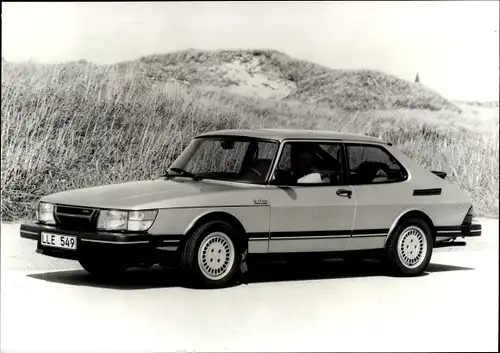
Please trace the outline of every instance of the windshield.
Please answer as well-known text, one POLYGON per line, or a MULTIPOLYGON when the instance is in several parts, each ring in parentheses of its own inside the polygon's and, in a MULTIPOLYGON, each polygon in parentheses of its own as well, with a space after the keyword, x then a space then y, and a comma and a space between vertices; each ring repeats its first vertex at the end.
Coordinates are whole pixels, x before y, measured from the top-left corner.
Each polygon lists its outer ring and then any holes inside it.
POLYGON ((207 137, 194 139, 170 167, 169 171, 174 169, 174 173, 179 174, 177 171, 181 170, 196 177, 254 183, 261 183, 265 181, 272 163, 276 155, 278 148, 277 142, 239 137, 232 137, 207 137))

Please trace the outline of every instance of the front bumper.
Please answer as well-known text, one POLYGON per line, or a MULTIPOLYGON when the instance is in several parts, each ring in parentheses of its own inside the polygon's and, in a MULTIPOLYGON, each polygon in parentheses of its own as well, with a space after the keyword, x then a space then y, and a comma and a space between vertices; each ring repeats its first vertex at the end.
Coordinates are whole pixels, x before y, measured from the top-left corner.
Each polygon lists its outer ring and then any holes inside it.
POLYGON ((111 259, 126 261, 132 265, 150 262, 156 263, 161 256, 165 256, 165 252, 170 253, 175 253, 179 242, 169 237, 138 233, 88 232, 83 232, 71 230, 64 230, 56 227, 33 223, 29 224, 22 224, 20 228, 20 237, 37 241, 37 248, 36 252, 48 256, 72 260, 78 260, 85 256, 105 257, 111 259), (66 249, 49 246, 42 244, 41 237, 42 232, 76 237, 76 249, 66 249), (168 247, 164 246, 168 243, 168 247))

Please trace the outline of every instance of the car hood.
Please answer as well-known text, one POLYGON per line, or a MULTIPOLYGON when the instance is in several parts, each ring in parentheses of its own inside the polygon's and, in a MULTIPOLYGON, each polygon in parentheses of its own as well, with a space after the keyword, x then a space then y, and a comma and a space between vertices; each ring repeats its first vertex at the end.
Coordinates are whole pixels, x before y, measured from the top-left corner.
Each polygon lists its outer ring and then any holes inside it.
POLYGON ((191 196, 207 193, 229 191, 244 188, 247 186, 233 183, 224 183, 205 180, 201 181, 185 180, 178 178, 172 180, 160 179, 130 182, 65 191, 49 195, 42 198, 41 201, 59 204, 103 208, 139 209, 152 204, 168 207, 173 205, 169 201, 182 199, 191 196))

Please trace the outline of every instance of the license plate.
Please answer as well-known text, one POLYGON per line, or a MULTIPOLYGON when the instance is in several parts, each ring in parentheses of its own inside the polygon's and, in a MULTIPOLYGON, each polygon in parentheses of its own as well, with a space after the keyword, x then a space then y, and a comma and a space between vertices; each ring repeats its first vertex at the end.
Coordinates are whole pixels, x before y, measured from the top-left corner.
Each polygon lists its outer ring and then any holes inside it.
POLYGON ((41 235, 41 245, 65 249, 76 250, 77 248, 77 240, 76 236, 72 236, 57 234, 48 233, 42 232, 41 235))

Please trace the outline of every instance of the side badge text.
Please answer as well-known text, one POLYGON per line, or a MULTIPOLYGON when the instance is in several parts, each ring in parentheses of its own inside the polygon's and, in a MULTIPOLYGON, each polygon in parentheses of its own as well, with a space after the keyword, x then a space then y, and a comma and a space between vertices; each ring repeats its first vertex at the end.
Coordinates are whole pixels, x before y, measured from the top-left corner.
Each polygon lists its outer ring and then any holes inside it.
POLYGON ((253 199, 253 203, 257 205, 266 205, 268 204, 268 200, 262 199, 253 199))

